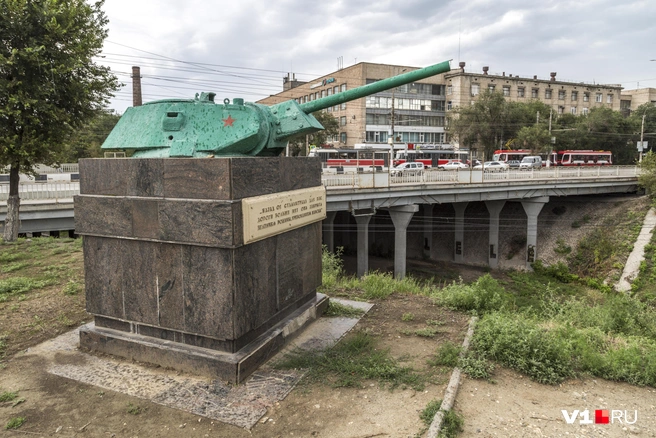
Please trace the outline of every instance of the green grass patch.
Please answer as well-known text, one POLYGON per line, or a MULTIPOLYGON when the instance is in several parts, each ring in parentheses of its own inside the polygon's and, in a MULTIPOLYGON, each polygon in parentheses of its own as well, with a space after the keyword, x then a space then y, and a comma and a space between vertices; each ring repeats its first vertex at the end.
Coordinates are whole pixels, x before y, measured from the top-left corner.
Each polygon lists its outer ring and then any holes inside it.
POLYGON ((7 402, 15 400, 18 396, 18 392, 10 392, 7 391, 0 393, 0 402, 7 402))
POLYGON ((512 296, 493 278, 489 274, 485 274, 472 284, 466 284, 462 282, 455 282, 441 290, 433 290, 431 296, 436 303, 450 308, 456 310, 467 311, 471 311, 475 313, 482 313, 491 310, 495 310, 512 305, 512 296))
POLYGON ((46 279, 37 279, 26 277, 11 277, 9 278, 0 280, 0 297, 5 296, 19 295, 27 293, 33 290, 40 289, 49 285, 53 284, 53 280, 48 278, 46 279))
POLYGON ((19 429, 26 421, 27 420, 23 417, 14 417, 9 420, 5 427, 6 430, 19 429))
POLYGON ((435 416, 439 410, 443 401, 441 400, 433 400, 428 403, 426 407, 422 410, 420 414, 420 418, 426 427, 430 427, 435 416))
POLYGON ((406 322, 413 321, 415 317, 414 314, 410 313, 406 313, 402 315, 402 321, 406 322))
POLYGON ((398 361, 390 356, 389 351, 377 349, 375 338, 365 333, 358 332, 341 341, 331 349, 324 351, 294 351, 274 366, 284 369, 305 369, 309 371, 306 378, 313 381, 328 383, 335 387, 362 387, 364 380, 374 380, 393 389, 399 386, 422 390, 425 384, 425 379, 411 368, 399 365, 398 361))
POLYGON ((364 310, 355 308, 347 305, 342 304, 331 299, 327 309, 322 316, 331 317, 337 317, 358 318, 364 314, 364 310))
POLYGON ((434 366, 441 366, 454 367, 458 364, 459 356, 461 351, 461 347, 454 343, 450 341, 446 341, 438 347, 435 356, 428 361, 429 365, 434 366))
POLYGON ((69 280, 64 286, 62 290, 65 296, 66 295, 71 296, 78 295, 79 293, 82 289, 82 284, 74 280, 69 280))
POLYGON ((5 273, 9 273, 13 272, 18 271, 28 266, 29 266, 29 264, 25 262, 13 262, 15 263, 10 263, 5 265, 0 268, 0 272, 5 273))
POLYGON ((141 407, 137 405, 131 404, 133 403, 128 403, 127 410, 125 411, 129 414, 134 415, 138 415, 144 412, 144 408, 141 407))

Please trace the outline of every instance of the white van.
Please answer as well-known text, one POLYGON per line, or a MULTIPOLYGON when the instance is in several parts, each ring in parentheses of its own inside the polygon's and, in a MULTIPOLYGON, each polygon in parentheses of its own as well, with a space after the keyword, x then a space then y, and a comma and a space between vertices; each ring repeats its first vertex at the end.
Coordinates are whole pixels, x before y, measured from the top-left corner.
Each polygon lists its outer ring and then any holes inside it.
POLYGON ((393 169, 391 173, 395 176, 410 175, 421 175, 424 169, 424 164, 421 162, 406 162, 397 166, 393 169))
POLYGON ((542 158, 539 156, 525 156, 519 165, 519 169, 522 170, 537 169, 541 169, 542 165, 542 158))

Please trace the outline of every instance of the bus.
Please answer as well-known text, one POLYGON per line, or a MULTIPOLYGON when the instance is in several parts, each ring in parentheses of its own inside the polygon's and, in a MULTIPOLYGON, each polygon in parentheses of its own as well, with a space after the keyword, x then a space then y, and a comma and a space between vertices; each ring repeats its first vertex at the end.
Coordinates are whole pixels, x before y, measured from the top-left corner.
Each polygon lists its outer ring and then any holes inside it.
POLYGON ((318 157, 322 163, 322 168, 350 168, 366 170, 375 166, 379 171, 387 167, 389 163, 389 150, 373 149, 352 149, 314 148, 309 153, 308 157, 318 157))
POLYGON ((608 151, 580 150, 566 150, 557 152, 557 164, 563 166, 597 166, 612 165, 612 152, 608 151))

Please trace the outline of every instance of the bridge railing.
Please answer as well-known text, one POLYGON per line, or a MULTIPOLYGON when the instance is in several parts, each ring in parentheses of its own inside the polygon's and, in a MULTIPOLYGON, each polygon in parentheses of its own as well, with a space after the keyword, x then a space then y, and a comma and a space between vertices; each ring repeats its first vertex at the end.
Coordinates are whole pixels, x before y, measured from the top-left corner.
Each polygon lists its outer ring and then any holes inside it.
POLYGON ((327 189, 348 188, 363 188, 386 187, 423 184, 460 184, 511 181, 539 180, 543 181, 573 179, 615 178, 638 177, 641 169, 637 166, 599 166, 597 167, 556 167, 526 170, 513 169, 500 172, 484 172, 480 170, 455 170, 449 171, 427 170, 419 174, 392 175, 384 173, 373 174, 359 173, 336 175, 322 174, 322 183, 327 189))
MULTIPOLYGON (((23 183, 19 185, 19 197, 23 200, 54 200, 72 198, 80 192, 80 186, 79 182, 70 182, 66 183, 23 183)), ((9 184, 2 184, 0 187, 0 201, 7 201, 9 194, 9 184)))

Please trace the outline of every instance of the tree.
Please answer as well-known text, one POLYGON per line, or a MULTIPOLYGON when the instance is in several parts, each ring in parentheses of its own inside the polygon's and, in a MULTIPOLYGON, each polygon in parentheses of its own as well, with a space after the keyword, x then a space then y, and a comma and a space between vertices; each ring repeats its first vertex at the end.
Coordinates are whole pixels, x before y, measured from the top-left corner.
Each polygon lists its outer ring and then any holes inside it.
POLYGON ((485 156, 489 158, 494 150, 512 146, 518 147, 515 137, 522 127, 534 125, 537 119, 537 113, 541 114, 540 123, 544 125, 548 122, 549 107, 538 100, 533 100, 526 102, 507 102, 500 92, 484 91, 471 106, 457 108, 449 113, 448 132, 457 138, 461 146, 472 148, 482 148, 485 156))
POLYGON ((83 158, 100 158, 104 156, 101 146, 120 118, 120 115, 116 114, 110 110, 103 110, 95 117, 75 132, 67 143, 62 158, 62 162, 73 163, 83 158))
POLYGON ((289 139, 290 155, 295 156, 302 156, 306 155, 306 149, 305 145, 308 140, 315 145, 320 146, 326 143, 329 136, 332 137, 339 135, 339 123, 336 118, 326 111, 318 111, 311 114, 325 129, 311 134, 310 134, 306 140, 306 135, 298 135, 294 136, 289 139))
POLYGON ((517 134, 515 144, 523 149, 530 149, 533 155, 548 154, 551 149, 550 136, 547 128, 546 128, 541 124, 536 125, 526 126, 521 128, 517 134))
POLYGON ((91 58, 99 54, 107 34, 106 26, 108 21, 101 9, 103 1, 88 4, 83 0, 0 0, 0 166, 10 166, 10 191, 7 203, 8 209, 3 238, 8 242, 17 239, 20 201, 18 194, 19 173, 32 173, 36 164, 56 165, 60 163, 67 140, 73 132, 99 112, 108 102, 111 92, 118 89, 118 81, 108 68, 94 64, 91 58))
POLYGON ((638 179, 640 185, 645 189, 647 194, 652 198, 656 197, 656 154, 650 150, 648 153, 644 155, 643 159, 640 164, 641 172, 638 179))

